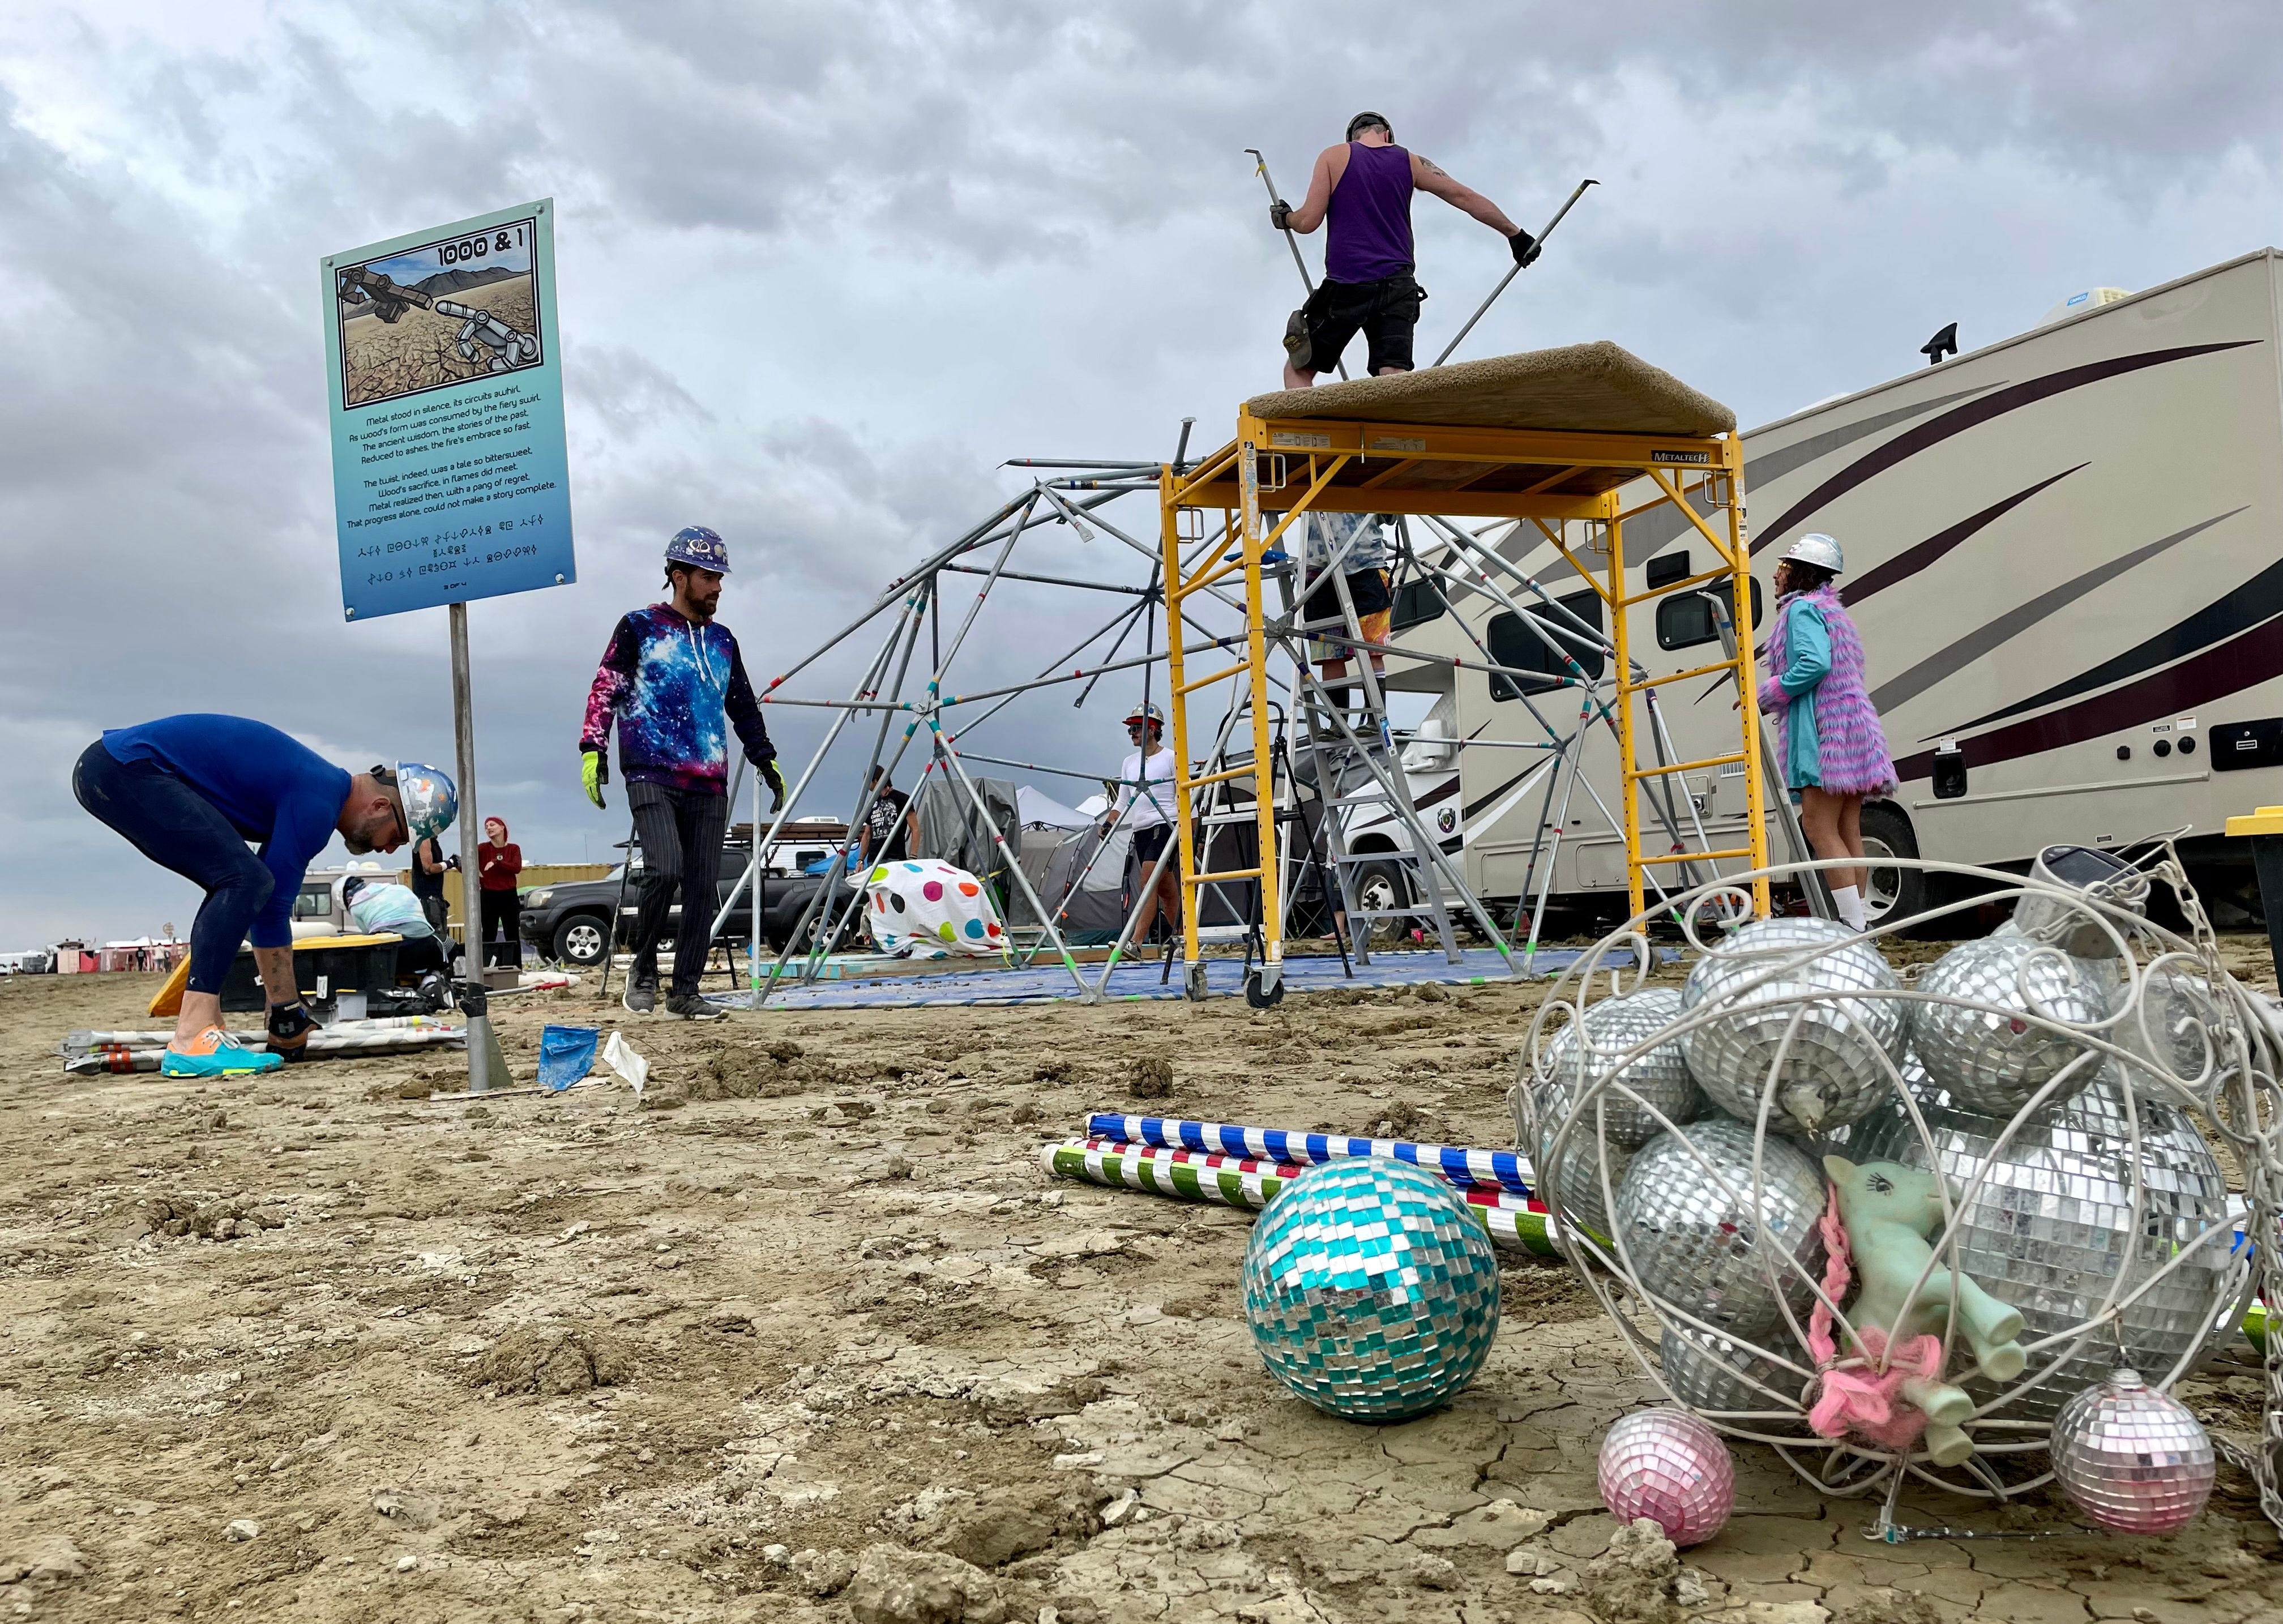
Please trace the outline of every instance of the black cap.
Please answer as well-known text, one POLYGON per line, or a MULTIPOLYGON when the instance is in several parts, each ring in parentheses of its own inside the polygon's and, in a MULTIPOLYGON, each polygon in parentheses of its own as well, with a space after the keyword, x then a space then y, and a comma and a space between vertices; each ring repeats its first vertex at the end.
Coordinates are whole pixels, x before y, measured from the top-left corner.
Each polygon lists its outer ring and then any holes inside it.
POLYGON ((1355 114, 1348 122, 1345 137, 1348 141, 1353 141, 1360 130, 1375 126, 1388 129, 1391 137, 1391 127, 1384 116, 1375 112, 1365 111, 1355 114))

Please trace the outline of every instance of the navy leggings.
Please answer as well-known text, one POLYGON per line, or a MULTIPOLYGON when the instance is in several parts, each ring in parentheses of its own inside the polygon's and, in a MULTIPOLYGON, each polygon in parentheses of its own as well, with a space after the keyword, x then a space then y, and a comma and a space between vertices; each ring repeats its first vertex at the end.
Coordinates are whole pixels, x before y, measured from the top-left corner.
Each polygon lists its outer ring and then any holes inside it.
POLYGON ((207 893, 192 925, 188 990, 217 995, 255 917, 271 895, 275 877, 221 811, 186 783, 152 761, 121 764, 98 739, 83 753, 74 769, 74 790, 82 805, 155 863, 191 880, 207 893))

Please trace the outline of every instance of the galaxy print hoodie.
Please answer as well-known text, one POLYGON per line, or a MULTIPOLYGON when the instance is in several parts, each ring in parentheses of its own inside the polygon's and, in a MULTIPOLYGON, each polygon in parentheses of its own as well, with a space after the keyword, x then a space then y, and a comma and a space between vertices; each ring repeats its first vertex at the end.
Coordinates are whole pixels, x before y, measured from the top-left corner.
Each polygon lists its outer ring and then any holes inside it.
POLYGON ((757 763, 770 761, 775 754, 733 634, 717 623, 696 624, 663 602, 627 614, 618 622, 590 689, 580 743, 580 752, 606 750, 614 714, 618 718, 620 769, 624 782, 652 782, 677 789, 724 792, 727 785, 727 734, 732 722, 747 757, 757 763))

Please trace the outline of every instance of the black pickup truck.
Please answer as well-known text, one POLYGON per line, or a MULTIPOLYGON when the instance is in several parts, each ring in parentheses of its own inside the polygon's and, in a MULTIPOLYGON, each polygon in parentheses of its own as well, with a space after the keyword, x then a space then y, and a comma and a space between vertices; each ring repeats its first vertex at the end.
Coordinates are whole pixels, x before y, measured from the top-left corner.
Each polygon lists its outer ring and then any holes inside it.
MULTIPOLYGON (((637 909, 641 870, 639 855, 630 880, 616 866, 605 878, 542 886, 523 894, 520 933, 540 956, 577 969, 599 964, 604 954, 606 925, 624 888, 619 939, 621 946, 632 931, 637 909)), ((763 875, 762 944, 772 949, 781 947, 794 930, 819 886, 828 883, 830 877, 778 871, 763 875)), ((752 888, 745 886, 717 940, 743 949, 752 933, 752 888)), ((726 902, 746 872, 751 847, 734 843, 724 847, 718 886, 720 901, 726 902)), ((860 919, 841 934, 843 948, 867 943, 860 919)), ((794 860, 826 856, 828 851, 786 852, 794 860)), ((669 921, 663 948, 670 955, 674 925, 669 921)), ((803 933, 805 940, 814 932, 816 922, 813 918, 803 933)), ((844 899, 854 895, 844 887, 838 894, 844 899)), ((672 915, 679 919, 678 902, 672 915)))

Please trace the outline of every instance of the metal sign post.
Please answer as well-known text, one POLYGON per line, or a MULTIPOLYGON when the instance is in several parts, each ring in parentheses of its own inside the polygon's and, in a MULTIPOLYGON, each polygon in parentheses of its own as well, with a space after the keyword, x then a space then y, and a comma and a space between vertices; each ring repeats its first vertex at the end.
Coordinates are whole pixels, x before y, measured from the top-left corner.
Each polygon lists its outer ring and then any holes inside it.
POLYGON ((326 257, 321 263, 339 556, 346 620, 447 605, 449 623, 465 956, 461 1002, 467 1023, 471 1092, 508 1081, 482 980, 481 873, 467 602, 575 582, 555 285, 551 199, 543 199, 326 257))

